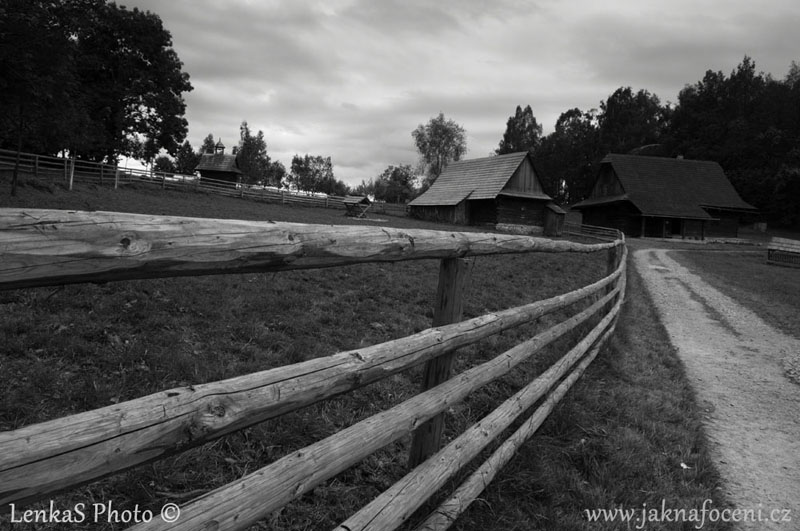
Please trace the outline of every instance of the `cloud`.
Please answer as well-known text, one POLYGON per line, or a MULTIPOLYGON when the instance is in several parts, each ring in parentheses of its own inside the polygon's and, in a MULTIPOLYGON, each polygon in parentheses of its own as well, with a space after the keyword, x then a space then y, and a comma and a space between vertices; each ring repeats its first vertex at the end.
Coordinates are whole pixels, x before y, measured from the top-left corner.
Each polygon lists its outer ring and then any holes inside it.
POLYGON ((682 86, 698 81, 708 69, 730 72, 747 53, 759 68, 782 78, 797 50, 794 23, 800 16, 800 7, 792 0, 769 0, 755 4, 739 0, 699 2, 681 0, 647 2, 622 0, 600 3, 591 1, 459 0, 353 0, 283 1, 133 0, 126 3, 158 14, 173 37, 174 46, 196 90, 186 95, 189 139, 196 148, 210 132, 230 146, 237 142, 240 122, 246 119, 252 131, 264 131, 270 156, 289 166, 293 154, 331 155, 336 176, 352 185, 378 175, 389 165, 417 163, 411 130, 441 112, 467 129, 469 157, 482 157, 494 150, 516 105, 530 105, 546 133, 552 130, 559 115, 570 108, 594 109, 619 86, 647 89, 665 101, 675 101, 682 86))

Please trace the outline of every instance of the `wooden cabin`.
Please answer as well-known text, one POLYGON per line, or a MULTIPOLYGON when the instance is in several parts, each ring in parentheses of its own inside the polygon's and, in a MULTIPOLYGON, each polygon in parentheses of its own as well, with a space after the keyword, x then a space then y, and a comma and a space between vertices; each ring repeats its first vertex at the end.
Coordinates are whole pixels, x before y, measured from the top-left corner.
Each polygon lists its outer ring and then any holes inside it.
POLYGON ((431 221, 470 225, 505 226, 523 227, 527 232, 543 233, 548 226, 552 232, 547 235, 556 235, 563 224, 564 212, 552 202, 552 198, 544 192, 529 152, 520 152, 483 158, 451 162, 426 192, 409 203, 409 212, 412 217, 431 221))
POLYGON ((717 162, 675 158, 609 154, 603 159, 590 195, 587 199, 573 205, 572 210, 581 211, 584 224, 615 228, 632 237, 643 237, 704 239, 711 237, 738 238, 738 229, 743 217, 756 215, 757 209, 742 200, 717 162))
POLYGON ((366 218, 366 214, 372 203, 367 196, 358 196, 348 195, 343 199, 343 203, 346 209, 346 215, 351 217, 362 218, 366 218))
POLYGON ((200 173, 201 179, 210 179, 228 182, 235 187, 241 180, 242 173, 238 166, 237 157, 233 154, 225 154, 225 147, 220 139, 215 146, 214 151, 208 151, 202 155, 200 161, 194 170, 200 173))

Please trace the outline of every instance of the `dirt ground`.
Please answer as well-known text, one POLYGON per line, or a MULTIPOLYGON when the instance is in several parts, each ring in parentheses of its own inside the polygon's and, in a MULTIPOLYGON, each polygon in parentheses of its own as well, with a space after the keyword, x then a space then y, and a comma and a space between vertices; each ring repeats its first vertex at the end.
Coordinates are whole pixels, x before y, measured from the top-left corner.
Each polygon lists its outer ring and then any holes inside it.
POLYGON ((663 249, 638 249, 633 256, 634 264, 644 280, 697 395, 698 402, 705 413, 705 430, 711 442, 712 454, 724 481, 728 497, 737 508, 752 511, 756 519, 761 515, 762 521, 740 523, 738 529, 800 530, 800 384, 794 371, 800 364, 800 341, 768 325, 754 313, 710 286, 700 277, 670 258, 671 251, 663 249), (784 521, 789 516, 791 521, 770 522, 770 518, 784 521))

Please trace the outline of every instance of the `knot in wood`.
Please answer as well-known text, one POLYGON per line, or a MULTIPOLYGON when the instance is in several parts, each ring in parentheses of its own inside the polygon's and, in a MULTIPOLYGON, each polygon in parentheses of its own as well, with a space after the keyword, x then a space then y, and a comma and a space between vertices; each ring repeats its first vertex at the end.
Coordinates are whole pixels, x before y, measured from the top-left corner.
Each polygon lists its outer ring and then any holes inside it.
POLYGON ((225 416, 226 409, 221 403, 216 402, 209 405, 209 411, 213 416, 221 417, 225 416))

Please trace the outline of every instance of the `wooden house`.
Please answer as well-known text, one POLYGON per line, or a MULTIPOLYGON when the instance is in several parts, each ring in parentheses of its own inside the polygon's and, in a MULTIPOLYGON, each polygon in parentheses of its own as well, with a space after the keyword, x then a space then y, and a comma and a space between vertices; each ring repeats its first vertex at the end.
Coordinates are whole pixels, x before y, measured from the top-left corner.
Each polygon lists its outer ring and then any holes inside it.
POLYGON ((200 173, 201 179, 210 179, 224 181, 230 183, 234 186, 240 182, 242 173, 238 166, 236 154, 225 154, 225 148, 220 139, 215 147, 213 152, 209 151, 203 154, 195 170, 200 173))
POLYGON ((543 233, 546 226, 557 232, 563 224, 563 212, 543 190, 541 182, 534 167, 531 155, 527 151, 490 157, 452 162, 447 167, 426 192, 409 203, 410 215, 420 219, 458 224, 521 227, 532 233, 543 233))
POLYGON ((756 215, 757 209, 742 200, 718 164, 714 162, 661 157, 609 154, 601 162, 597 177, 589 197, 570 208, 581 212, 584 224, 616 228, 631 236, 704 239, 710 237, 737 237, 742 217, 756 215))

